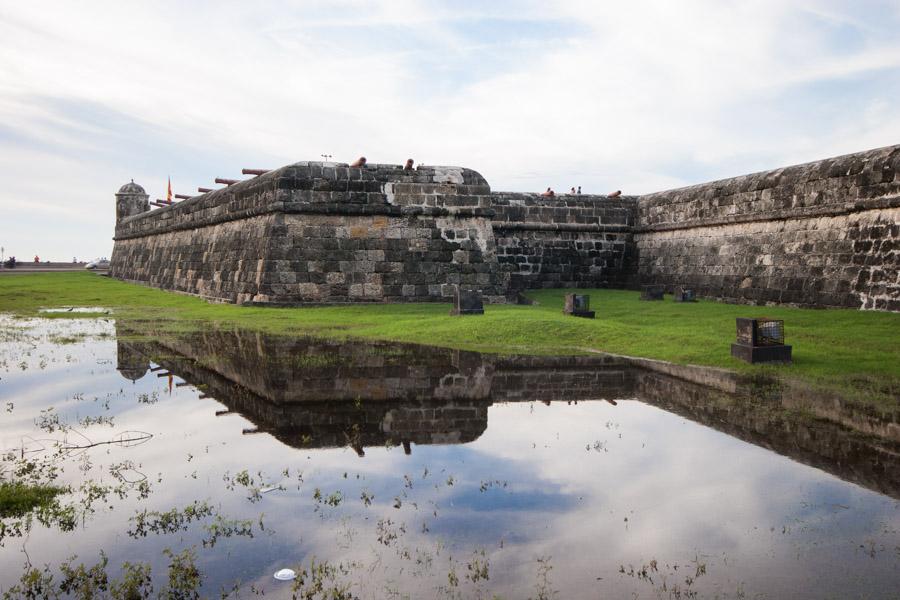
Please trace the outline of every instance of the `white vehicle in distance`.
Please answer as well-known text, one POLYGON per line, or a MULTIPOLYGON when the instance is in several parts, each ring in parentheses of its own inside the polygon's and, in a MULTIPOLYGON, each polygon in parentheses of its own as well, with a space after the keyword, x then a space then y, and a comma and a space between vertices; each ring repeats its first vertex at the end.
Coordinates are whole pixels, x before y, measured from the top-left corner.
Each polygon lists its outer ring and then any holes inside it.
POLYGON ((85 268, 89 270, 104 269, 108 269, 110 265, 109 259, 103 258, 101 259, 96 259, 88 263, 85 268))

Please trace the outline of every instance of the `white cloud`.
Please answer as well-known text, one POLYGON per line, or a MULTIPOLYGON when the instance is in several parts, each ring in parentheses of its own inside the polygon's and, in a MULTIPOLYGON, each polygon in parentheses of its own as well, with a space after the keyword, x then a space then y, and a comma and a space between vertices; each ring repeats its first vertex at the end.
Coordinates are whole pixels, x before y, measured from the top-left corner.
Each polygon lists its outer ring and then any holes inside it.
MULTIPOLYGON (((654 1, 627 4, 563 0, 553 3, 505 3, 488 6, 387 0, 380 2, 313 2, 255 5, 242 3, 182 4, 87 3, 15 4, 0 10, 0 177, 18 182, 0 191, 2 222, 15 223, 25 204, 71 214, 73 203, 96 217, 96 229, 112 232, 114 189, 132 175, 158 197, 169 174, 182 192, 248 167, 272 167, 329 153, 346 162, 363 153, 375 162, 400 162, 409 156, 430 164, 462 164, 483 172, 495 189, 530 190, 581 185, 588 191, 644 192, 898 142, 900 121, 888 108, 900 85, 900 44, 894 35, 900 15, 889 3, 654 1), (46 168, 47 160, 73 163, 59 170, 46 168)), ((53 225, 47 240, 13 226, 0 232, 18 254, 59 256, 109 254, 110 241, 53 225)))

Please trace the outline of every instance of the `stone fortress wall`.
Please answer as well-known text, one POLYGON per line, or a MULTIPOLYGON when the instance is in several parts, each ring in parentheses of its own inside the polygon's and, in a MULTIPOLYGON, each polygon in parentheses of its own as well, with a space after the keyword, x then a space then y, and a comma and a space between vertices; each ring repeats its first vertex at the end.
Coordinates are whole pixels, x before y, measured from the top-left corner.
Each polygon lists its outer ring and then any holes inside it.
POLYGON ((479 287, 488 298, 502 298, 506 287, 495 267, 494 242, 490 225, 489 186, 476 172, 459 168, 404 171, 397 167, 376 165, 360 169, 311 163, 298 163, 158 210, 129 217, 118 224, 111 273, 115 277, 219 300, 242 303, 318 303, 356 301, 419 301, 452 296, 452 284, 479 287))
POLYGON ((644 283, 694 287, 699 296, 737 302, 900 310, 900 146, 896 146, 644 196, 558 195, 550 198, 534 194, 493 192, 481 174, 461 167, 422 167, 405 171, 398 165, 369 165, 360 169, 337 163, 300 162, 148 213, 145 193, 131 182, 117 194, 117 223, 111 276, 226 302, 273 304, 355 302, 449 301, 457 286, 479 289, 489 302, 513 302, 521 290, 548 287, 636 287, 644 283))
POLYGON ((491 200, 495 213, 492 223, 499 266, 509 277, 509 289, 513 291, 549 287, 625 287, 634 261, 633 227, 635 223, 637 202, 635 197, 610 198, 588 195, 566 195, 549 198, 534 194, 508 193, 492 193, 491 200))
POLYGON ((761 304, 782 303, 806 306, 835 306, 900 311, 900 145, 642 196, 639 200, 634 239, 638 258, 636 275, 640 281, 664 284, 668 288, 682 283, 695 289, 698 295, 730 301, 761 304))

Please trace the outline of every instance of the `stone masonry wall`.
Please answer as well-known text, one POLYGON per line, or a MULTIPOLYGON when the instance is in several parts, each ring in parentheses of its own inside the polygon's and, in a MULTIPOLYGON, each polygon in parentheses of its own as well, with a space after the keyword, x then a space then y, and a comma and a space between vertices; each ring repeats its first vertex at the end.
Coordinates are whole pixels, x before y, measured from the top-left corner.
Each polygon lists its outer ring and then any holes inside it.
POLYGON ((589 195, 563 195, 549 198, 534 194, 494 193, 491 198, 495 214, 492 222, 497 249, 497 259, 502 269, 509 274, 509 286, 512 291, 538 288, 623 287, 627 281, 633 260, 632 228, 635 222, 637 203, 634 197, 611 198, 589 195))
POLYGON ((396 165, 369 165, 360 169, 336 163, 300 162, 169 207, 119 219, 110 273, 117 278, 228 302, 278 304, 354 302, 451 301, 457 285, 479 289, 488 302, 510 302, 521 290, 552 287, 634 287, 648 283, 691 286, 698 296, 743 303, 900 310, 900 145, 638 197, 559 196, 548 198, 534 194, 494 193, 478 172, 458 167, 422 167, 407 171, 396 165))
POLYGON ((196 295, 209 299, 233 301, 256 297, 264 272, 268 250, 268 240, 275 228, 278 214, 270 213, 239 220, 227 221, 206 227, 165 230, 155 234, 138 237, 120 238, 116 241, 111 262, 111 275, 125 280, 196 295))
POLYGON ((900 145, 643 196, 639 200, 635 240, 638 258, 635 283, 659 283, 671 288, 682 283, 694 288, 699 295, 728 301, 759 304, 784 303, 806 306, 850 307, 900 311, 900 145))
POLYGON ((494 239, 490 224, 490 188, 480 175, 467 169, 434 167, 405 171, 396 166, 373 165, 360 169, 316 163, 299 163, 159 210, 125 219, 117 226, 111 273, 114 277, 230 302, 288 304, 358 301, 409 301, 450 300, 457 285, 479 288, 489 301, 503 301, 507 286, 505 275, 496 268, 494 239))

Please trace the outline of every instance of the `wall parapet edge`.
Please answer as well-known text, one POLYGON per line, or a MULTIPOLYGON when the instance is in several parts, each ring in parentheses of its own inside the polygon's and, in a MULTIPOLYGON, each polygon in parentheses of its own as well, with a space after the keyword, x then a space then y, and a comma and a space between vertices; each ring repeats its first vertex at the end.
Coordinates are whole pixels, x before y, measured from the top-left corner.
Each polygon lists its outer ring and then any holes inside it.
POLYGON ((645 228, 663 224, 747 214, 752 215, 795 209, 819 207, 842 207, 856 202, 888 197, 900 196, 900 145, 896 145, 827 159, 644 195, 638 199, 638 222, 645 228))
POLYGON ((635 234, 678 230, 762 222, 808 219, 813 219, 823 217, 833 217, 874 210, 896 208, 900 207, 900 193, 896 196, 884 197, 846 203, 840 206, 836 205, 801 207, 776 211, 772 213, 752 215, 750 214, 732 215, 721 217, 710 217, 675 223, 664 223, 647 226, 638 226, 632 229, 635 234))

